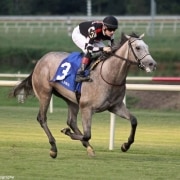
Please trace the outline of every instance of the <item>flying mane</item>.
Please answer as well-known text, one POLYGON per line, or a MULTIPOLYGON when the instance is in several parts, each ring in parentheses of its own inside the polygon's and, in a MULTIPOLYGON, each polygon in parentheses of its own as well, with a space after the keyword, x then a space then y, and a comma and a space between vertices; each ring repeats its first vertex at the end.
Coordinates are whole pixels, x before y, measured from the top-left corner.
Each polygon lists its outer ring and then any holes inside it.
MULTIPOLYGON (((128 39, 126 38, 125 33, 122 33, 121 36, 121 38, 119 42, 115 43, 112 47, 112 52, 114 52, 120 48, 128 39)), ((136 33, 132 32, 129 36, 137 38, 139 38, 139 37, 136 33)))
MULTIPOLYGON (((115 52, 128 40, 126 36, 125 37, 125 33, 122 33, 121 36, 121 38, 119 42, 115 43, 112 47, 112 52, 110 53, 103 52, 101 56, 100 57, 101 60, 105 60, 111 56, 113 56, 111 55, 115 52)), ((137 38, 139 38, 139 37, 136 33, 132 32, 133 33, 129 34, 129 36, 137 38)))

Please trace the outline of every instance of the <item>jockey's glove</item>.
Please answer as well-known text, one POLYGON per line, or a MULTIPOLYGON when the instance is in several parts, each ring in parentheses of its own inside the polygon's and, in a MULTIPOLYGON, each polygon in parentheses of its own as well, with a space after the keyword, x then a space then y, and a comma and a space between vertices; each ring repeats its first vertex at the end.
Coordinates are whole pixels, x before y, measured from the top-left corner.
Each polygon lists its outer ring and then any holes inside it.
POLYGON ((111 52, 111 47, 103 47, 103 51, 107 53, 111 52))

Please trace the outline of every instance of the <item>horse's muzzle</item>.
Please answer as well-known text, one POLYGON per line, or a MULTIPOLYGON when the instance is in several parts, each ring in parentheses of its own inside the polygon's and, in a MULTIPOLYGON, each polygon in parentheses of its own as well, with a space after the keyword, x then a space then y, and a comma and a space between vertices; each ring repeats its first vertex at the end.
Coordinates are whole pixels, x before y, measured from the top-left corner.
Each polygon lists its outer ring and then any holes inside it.
POLYGON ((155 62, 152 58, 148 59, 145 59, 140 61, 139 67, 149 73, 150 72, 155 71, 157 66, 156 60, 155 62))

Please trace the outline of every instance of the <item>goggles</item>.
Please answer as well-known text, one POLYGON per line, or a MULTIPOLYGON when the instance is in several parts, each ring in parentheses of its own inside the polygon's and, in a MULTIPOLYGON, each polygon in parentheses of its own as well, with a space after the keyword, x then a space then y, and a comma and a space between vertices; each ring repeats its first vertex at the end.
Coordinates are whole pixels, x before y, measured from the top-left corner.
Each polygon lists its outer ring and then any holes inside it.
POLYGON ((111 32, 116 30, 116 28, 107 28, 107 30, 111 32))

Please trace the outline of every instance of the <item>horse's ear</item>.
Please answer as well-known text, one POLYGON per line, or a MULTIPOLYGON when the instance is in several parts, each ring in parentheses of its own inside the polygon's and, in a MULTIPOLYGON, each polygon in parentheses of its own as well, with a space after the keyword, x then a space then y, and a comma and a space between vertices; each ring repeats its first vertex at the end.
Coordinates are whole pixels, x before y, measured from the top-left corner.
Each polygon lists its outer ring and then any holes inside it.
POLYGON ((130 36, 126 34, 123 35, 128 39, 130 38, 130 36))
POLYGON ((141 39, 146 35, 144 33, 140 35, 139 38, 141 39))

